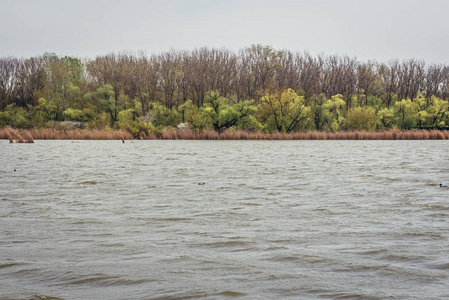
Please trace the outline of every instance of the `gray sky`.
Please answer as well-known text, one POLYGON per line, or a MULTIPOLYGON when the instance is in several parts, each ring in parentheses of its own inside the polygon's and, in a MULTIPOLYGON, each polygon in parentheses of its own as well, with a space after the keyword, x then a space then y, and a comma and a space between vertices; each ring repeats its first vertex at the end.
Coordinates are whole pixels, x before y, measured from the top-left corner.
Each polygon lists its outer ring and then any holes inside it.
POLYGON ((28 57, 48 52, 79 57, 94 57, 112 52, 145 50, 148 54, 174 49, 189 50, 205 46, 229 49, 235 51, 252 44, 270 45, 277 49, 288 49, 294 51, 307 51, 313 55, 347 54, 362 61, 373 59, 384 63, 393 58, 403 59, 414 58, 423 59, 428 63, 440 63, 449 64, 449 0, 378 0, 374 1, 350 0, 231 0, 227 1, 203 0, 108 0, 0 0, 0 56, 28 57))

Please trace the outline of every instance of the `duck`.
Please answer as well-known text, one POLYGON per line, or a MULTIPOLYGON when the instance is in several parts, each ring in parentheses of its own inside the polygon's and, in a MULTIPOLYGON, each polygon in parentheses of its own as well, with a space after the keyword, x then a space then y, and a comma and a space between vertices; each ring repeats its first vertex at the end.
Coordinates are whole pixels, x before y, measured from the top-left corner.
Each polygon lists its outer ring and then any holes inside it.
POLYGON ((199 185, 205 185, 205 182, 201 182, 199 183, 197 184, 199 185))
POLYGON ((448 186, 446 186, 440 183, 440 188, 448 188, 448 186))

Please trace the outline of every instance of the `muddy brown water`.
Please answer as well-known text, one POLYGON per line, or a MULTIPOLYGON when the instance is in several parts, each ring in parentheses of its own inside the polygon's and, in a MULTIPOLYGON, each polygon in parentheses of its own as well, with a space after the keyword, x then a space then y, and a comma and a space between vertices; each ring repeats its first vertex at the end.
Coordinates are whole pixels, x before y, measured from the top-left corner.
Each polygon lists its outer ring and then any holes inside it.
POLYGON ((449 186, 449 141, 126 141, 37 141, 33 144, 12 144, 0 139, 0 299, 312 299, 449 299, 449 189, 439 189, 439 182, 449 186))

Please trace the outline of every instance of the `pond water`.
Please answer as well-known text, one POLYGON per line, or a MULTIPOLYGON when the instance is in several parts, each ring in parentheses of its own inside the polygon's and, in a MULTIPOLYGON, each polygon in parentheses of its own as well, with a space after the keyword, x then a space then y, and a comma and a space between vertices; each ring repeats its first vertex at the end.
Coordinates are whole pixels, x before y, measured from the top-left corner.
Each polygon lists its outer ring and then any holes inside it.
POLYGON ((440 183, 449 185, 449 141, 126 141, 37 141, 33 144, 12 144, 0 139, 0 299, 347 299, 449 299, 449 189, 438 188, 440 183))

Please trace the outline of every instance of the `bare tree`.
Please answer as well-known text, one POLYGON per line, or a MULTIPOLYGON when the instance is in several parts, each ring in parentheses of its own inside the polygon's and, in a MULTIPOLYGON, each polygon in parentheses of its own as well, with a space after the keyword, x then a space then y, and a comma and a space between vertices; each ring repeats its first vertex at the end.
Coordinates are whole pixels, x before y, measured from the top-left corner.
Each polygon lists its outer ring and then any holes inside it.
POLYGON ((368 97, 373 93, 375 81, 377 77, 376 66, 375 62, 370 62, 366 63, 362 63, 358 64, 357 69, 357 82, 358 86, 357 91, 359 93, 363 93, 365 96, 365 105, 369 104, 368 103, 368 97))
POLYGON ((0 58, 0 108, 3 109, 8 105, 13 103, 17 89, 17 77, 18 71, 22 64, 20 60, 16 58, 10 57, 0 58))
POLYGON ((425 68, 425 62, 411 59, 403 62, 399 67, 397 92, 399 99, 405 99, 412 98, 416 97, 421 90, 424 82, 425 68))
POLYGON ((305 97, 308 101, 313 95, 317 95, 322 92, 320 82, 321 75, 323 71, 324 63, 324 59, 321 55, 315 58, 306 52, 302 58, 298 56, 297 61, 297 69, 299 72, 299 86, 305 93, 305 97))
POLYGON ((425 76, 424 89, 424 93, 426 97, 427 101, 427 105, 430 105, 429 101, 432 95, 439 96, 437 97, 442 97, 443 92, 442 89, 444 85, 445 80, 447 77, 446 73, 448 68, 442 65, 441 65, 431 64, 427 69, 425 76))
POLYGON ((258 96, 262 95, 268 88, 273 88, 276 71, 280 66, 280 62, 283 56, 283 52, 275 50, 271 46, 253 45, 252 46, 244 49, 240 52, 240 64, 239 68, 242 70, 239 77, 240 85, 245 93, 246 99, 254 99, 258 96))
POLYGON ((279 67, 274 70, 276 70, 275 75, 275 89, 286 89, 291 88, 296 91, 300 89, 299 87, 299 83, 300 69, 301 65, 297 63, 299 54, 295 54, 290 51, 286 50, 282 52, 282 56, 279 60, 279 67))
POLYGON ((182 75, 180 67, 180 54, 173 50, 165 53, 159 56, 160 70, 160 84, 163 97, 162 101, 164 105, 168 108, 172 108, 175 104, 175 95, 182 75))
POLYGON ((32 57, 25 60, 20 63, 18 68, 16 77, 17 81, 16 100, 18 104, 25 107, 29 104, 33 104, 37 101, 40 96, 39 91, 43 90, 45 86, 47 78, 47 75, 44 69, 43 61, 41 57, 32 57))
POLYGON ((382 79, 384 92, 383 102, 389 109, 392 104, 393 96, 395 92, 397 95, 398 87, 398 74, 400 70, 399 62, 397 60, 389 61, 389 65, 384 64, 380 65, 378 73, 382 79))

